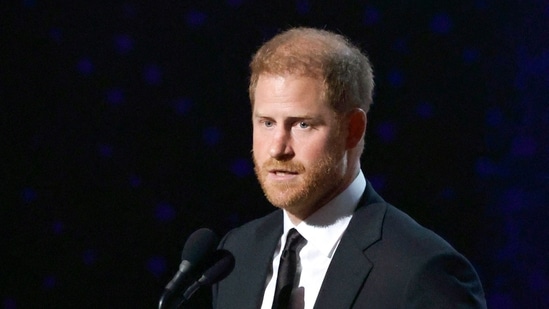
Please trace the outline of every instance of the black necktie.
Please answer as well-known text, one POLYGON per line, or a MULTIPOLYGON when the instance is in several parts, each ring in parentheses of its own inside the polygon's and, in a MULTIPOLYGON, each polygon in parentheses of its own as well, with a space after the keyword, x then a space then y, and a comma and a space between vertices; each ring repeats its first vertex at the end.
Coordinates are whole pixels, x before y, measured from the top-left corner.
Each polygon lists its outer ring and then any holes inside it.
POLYGON ((277 281, 272 309, 284 309, 288 308, 291 294, 294 287, 294 283, 296 275, 297 266, 299 263, 299 252, 306 243, 306 241, 295 229, 291 229, 288 233, 285 246, 280 258, 280 263, 278 272, 277 281))

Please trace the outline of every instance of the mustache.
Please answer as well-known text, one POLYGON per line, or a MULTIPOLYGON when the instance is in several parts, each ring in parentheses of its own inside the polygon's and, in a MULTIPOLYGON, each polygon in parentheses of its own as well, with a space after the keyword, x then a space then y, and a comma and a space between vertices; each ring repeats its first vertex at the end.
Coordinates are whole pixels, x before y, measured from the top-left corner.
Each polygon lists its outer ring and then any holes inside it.
POLYGON ((305 171, 305 168, 303 164, 299 162, 293 161, 281 161, 271 158, 265 162, 264 163, 261 167, 264 171, 278 170, 297 173, 301 173, 305 171))

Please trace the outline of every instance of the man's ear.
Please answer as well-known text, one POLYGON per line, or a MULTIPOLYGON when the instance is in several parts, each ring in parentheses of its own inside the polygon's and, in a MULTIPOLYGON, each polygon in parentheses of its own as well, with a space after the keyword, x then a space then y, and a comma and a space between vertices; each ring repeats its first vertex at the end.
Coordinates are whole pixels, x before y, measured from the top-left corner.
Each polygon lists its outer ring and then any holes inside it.
POLYGON ((359 108, 355 108, 349 112, 347 116, 348 118, 348 133, 346 143, 347 148, 351 149, 357 146, 357 145, 364 137, 365 132, 367 123, 367 117, 366 113, 363 109, 359 108))

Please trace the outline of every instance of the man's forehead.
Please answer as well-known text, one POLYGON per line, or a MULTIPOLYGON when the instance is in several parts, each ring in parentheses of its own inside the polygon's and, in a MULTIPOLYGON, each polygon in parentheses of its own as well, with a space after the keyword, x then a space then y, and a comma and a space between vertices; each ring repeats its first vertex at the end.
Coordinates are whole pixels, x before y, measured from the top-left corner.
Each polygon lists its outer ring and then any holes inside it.
POLYGON ((268 93, 272 94, 277 91, 280 93, 285 93, 288 88, 294 87, 298 84, 301 85, 308 84, 309 88, 315 88, 307 91, 312 94, 316 94, 319 98, 324 99, 326 96, 326 85, 324 81, 318 78, 307 75, 289 73, 279 74, 263 73, 259 75, 254 87, 252 102, 253 104, 258 98, 258 93, 263 96, 268 93))
POLYGON ((321 83, 323 83, 323 79, 322 78, 318 76, 313 74, 309 74, 305 72, 295 72, 285 71, 283 72, 264 72, 258 75, 258 83, 263 80, 270 79, 308 79, 315 80, 321 83))

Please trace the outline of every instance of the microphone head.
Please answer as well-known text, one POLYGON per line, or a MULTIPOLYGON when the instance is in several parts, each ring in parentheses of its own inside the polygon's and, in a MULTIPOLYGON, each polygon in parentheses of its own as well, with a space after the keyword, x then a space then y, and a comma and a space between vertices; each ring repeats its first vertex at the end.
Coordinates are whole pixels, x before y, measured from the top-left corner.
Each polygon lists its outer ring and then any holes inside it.
POLYGON ((182 260, 187 261, 192 265, 196 264, 204 258, 208 254, 215 250, 219 242, 217 235, 209 229, 205 228, 201 228, 192 233, 187 240, 182 251, 182 260))
POLYGON ((234 268, 235 264, 235 260, 232 253, 223 249, 221 249, 214 252, 212 257, 213 265, 206 270, 203 275, 198 281, 202 285, 211 285, 217 282, 222 280, 230 274, 234 268))

